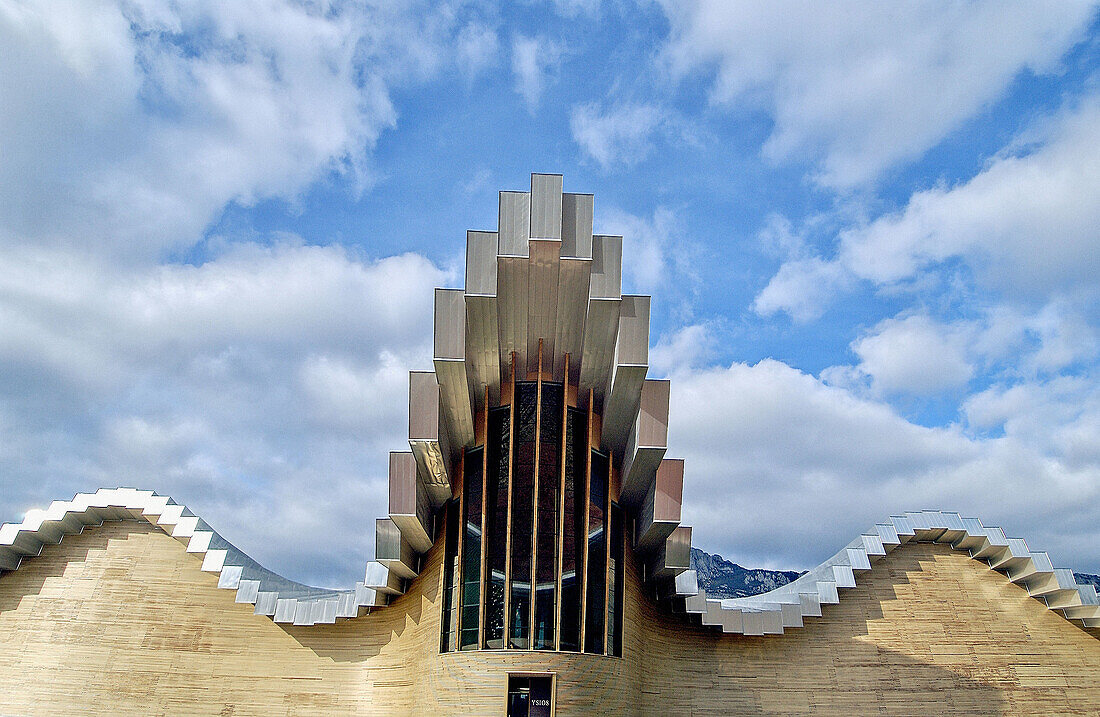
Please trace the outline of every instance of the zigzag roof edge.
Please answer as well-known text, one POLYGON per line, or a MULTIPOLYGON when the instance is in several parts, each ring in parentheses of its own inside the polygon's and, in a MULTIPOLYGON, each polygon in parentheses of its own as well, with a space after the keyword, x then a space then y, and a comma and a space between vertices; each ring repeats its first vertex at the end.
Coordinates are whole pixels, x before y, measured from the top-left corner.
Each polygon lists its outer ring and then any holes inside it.
POLYGON ((218 588, 236 590, 236 602, 254 605, 256 614, 268 615, 276 622, 299 625, 330 624, 341 618, 358 617, 361 610, 385 606, 385 597, 361 582, 350 589, 338 590, 308 586, 288 579, 264 567, 226 540, 184 506, 152 491, 129 488, 104 488, 92 493, 78 493, 71 501, 53 501, 47 509, 29 509, 21 522, 0 525, 0 574, 18 569, 24 558, 38 556, 44 544, 59 544, 66 535, 82 533, 85 528, 98 526, 107 521, 144 520, 185 544, 186 551, 202 557, 201 570, 218 574, 218 588))
POLYGON ((788 584, 759 595, 720 600, 708 599, 702 587, 694 594, 672 591, 679 598, 686 599, 685 612, 700 615, 703 624, 721 628, 724 632, 751 635, 783 634, 789 628, 802 627, 805 617, 821 617, 821 604, 838 604, 840 590, 856 587, 858 573, 865 572, 899 545, 912 541, 942 543, 964 552, 1028 591, 1029 595, 1070 621, 1077 620, 1086 628, 1100 627, 1100 600, 1093 585, 1076 583, 1071 570, 1053 568, 1046 552, 1028 550, 1024 539, 1006 538, 1001 528, 983 526, 977 518, 962 518, 957 512, 927 511, 905 513, 873 526, 827 560, 788 584))

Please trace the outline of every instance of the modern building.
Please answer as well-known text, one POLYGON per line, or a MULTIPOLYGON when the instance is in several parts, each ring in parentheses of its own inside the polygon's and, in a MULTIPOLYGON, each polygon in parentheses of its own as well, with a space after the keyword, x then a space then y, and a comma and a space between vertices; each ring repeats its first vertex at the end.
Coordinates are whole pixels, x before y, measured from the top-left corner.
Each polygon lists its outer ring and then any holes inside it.
POLYGON ((333 591, 301 585, 261 567, 185 507, 152 492, 119 487, 54 503, 0 529, 0 713, 417 714, 549 715, 592 714, 1095 714, 1100 708, 1100 603, 1095 592, 1018 539, 954 513, 927 511, 889 516, 792 583, 762 595, 726 600, 708 599, 689 567, 691 528, 679 524, 685 462, 666 455, 670 383, 647 378, 650 297, 621 294, 622 238, 593 234, 593 195, 563 193, 562 176, 535 174, 529 192, 501 192, 497 231, 468 231, 465 288, 435 290, 434 370, 409 373, 409 451, 390 453, 389 514, 375 521, 376 556, 354 588, 333 591))

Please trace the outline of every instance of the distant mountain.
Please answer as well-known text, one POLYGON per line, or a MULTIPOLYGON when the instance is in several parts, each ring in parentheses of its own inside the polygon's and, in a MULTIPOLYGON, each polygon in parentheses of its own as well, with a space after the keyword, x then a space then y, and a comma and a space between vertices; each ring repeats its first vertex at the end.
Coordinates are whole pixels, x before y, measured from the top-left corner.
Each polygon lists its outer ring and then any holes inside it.
MULTIPOLYGON (((710 598, 721 599, 754 595, 766 592, 789 583, 803 573, 792 571, 778 571, 762 569, 749 569, 726 560, 720 555, 708 553, 693 547, 691 551, 691 568, 697 572, 699 585, 710 598)), ((1075 580, 1080 584, 1092 584, 1100 591, 1100 575, 1084 573, 1074 573, 1075 580)))
POLYGON ((722 556, 708 553, 693 547, 691 551, 691 568, 697 571, 699 585, 706 593, 708 597, 719 599, 741 597, 762 593, 787 584, 803 573, 792 571, 778 571, 762 569, 748 569, 726 560, 722 556))
POLYGON ((1074 573, 1074 577, 1078 584, 1091 584, 1097 587, 1098 591, 1100 591, 1100 575, 1081 573, 1074 573))

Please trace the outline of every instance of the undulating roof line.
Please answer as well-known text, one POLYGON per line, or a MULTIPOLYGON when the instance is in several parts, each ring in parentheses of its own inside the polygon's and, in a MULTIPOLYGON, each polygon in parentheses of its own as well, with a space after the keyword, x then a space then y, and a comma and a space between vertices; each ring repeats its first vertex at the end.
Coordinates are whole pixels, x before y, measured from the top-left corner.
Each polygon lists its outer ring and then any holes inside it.
MULTIPOLYGON (((1077 585, 1069 569, 1054 569, 1046 552, 1031 552, 1022 539, 1008 538, 1000 528, 983 526, 977 518, 962 518, 956 513, 927 511, 906 513, 874 526, 826 561, 785 586, 760 595, 724 600, 709 599, 698 586, 695 571, 685 570, 671 576, 665 596, 676 602, 678 609, 723 632, 750 635, 783 634, 787 628, 803 627, 804 617, 822 617, 821 604, 838 604, 841 590, 856 587, 856 576, 900 545, 912 541, 948 544, 983 562, 1068 619, 1080 621, 1086 627, 1100 627, 1100 601, 1093 585, 1077 585)), ((0 574, 18 569, 26 558, 39 555, 44 544, 58 544, 67 535, 77 534, 108 521, 144 520, 186 545, 186 551, 202 557, 201 570, 218 574, 218 588, 236 590, 236 602, 254 605, 256 614, 270 616, 275 622, 299 625, 331 624, 342 618, 358 617, 371 609, 384 606, 386 590, 369 587, 371 569, 390 572, 380 563, 369 563, 365 580, 345 591, 306 586, 287 579, 261 566, 212 530, 206 522, 168 497, 132 488, 116 488, 78 494, 71 501, 54 501, 48 508, 28 510, 22 522, 0 525, 0 574)))
POLYGON ((983 526, 978 518, 963 518, 957 513, 934 511, 904 512, 872 527, 826 561, 786 585, 759 595, 721 600, 709 599, 698 586, 695 571, 686 571, 677 576, 669 596, 678 601, 677 608, 698 617, 702 624, 720 628, 723 632, 750 635, 784 634, 785 629, 803 627, 804 617, 822 617, 821 604, 838 604, 840 590, 856 587, 856 577, 900 545, 911 541, 947 544, 984 563, 1069 620, 1078 620, 1086 627, 1100 627, 1100 603, 1094 585, 1076 583, 1071 569, 1054 569, 1047 553, 1030 551, 1024 540, 1006 537, 1001 528, 983 526))
POLYGON ((184 506, 152 491, 129 488, 116 488, 77 494, 71 501, 54 501, 48 508, 28 510, 22 522, 0 525, 0 572, 18 570, 25 558, 39 555, 44 544, 58 544, 67 535, 77 534, 108 521, 145 520, 186 545, 186 551, 202 557, 201 570, 218 574, 218 588, 236 590, 236 602, 255 605, 255 614, 270 616, 275 622, 299 625, 330 624, 341 618, 355 617, 383 603, 381 593, 359 582, 350 590, 334 590, 307 586, 287 579, 263 567, 227 541, 184 506))

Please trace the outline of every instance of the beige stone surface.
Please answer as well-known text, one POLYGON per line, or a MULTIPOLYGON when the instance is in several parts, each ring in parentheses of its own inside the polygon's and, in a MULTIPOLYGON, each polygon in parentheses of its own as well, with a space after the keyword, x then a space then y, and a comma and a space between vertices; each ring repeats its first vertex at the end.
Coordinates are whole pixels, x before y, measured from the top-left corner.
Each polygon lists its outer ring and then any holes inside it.
POLYGON ((1002 576, 943 545, 903 545, 858 578, 860 587, 842 592, 841 605, 824 607, 824 616, 782 636, 754 637, 722 635, 662 613, 644 597, 630 558, 624 658, 512 652, 439 653, 440 540, 407 594, 371 615, 329 626, 295 627, 276 624, 234 600, 180 543, 144 522, 108 523, 51 546, 0 581, 0 714, 430 714, 503 714, 508 671, 557 672, 557 714, 725 715, 730 714, 1096 714, 1100 703, 1100 639, 1046 609, 1002 576))

